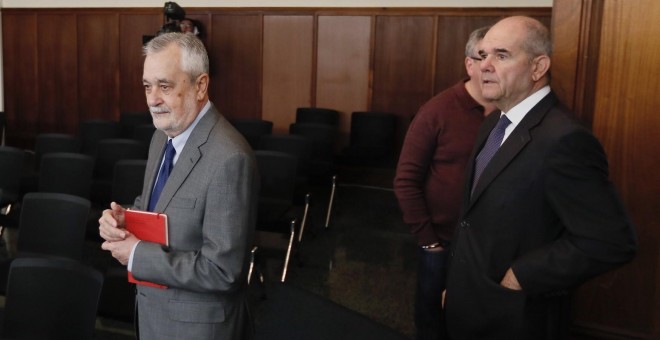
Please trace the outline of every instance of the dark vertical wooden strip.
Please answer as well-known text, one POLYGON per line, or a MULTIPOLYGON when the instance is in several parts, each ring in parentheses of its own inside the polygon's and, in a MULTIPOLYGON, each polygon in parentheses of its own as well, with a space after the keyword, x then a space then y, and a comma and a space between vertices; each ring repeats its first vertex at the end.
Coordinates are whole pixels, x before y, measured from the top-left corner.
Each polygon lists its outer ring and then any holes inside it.
POLYGON ((211 99, 221 112, 229 118, 261 118, 261 71, 262 67, 261 46, 262 40, 261 19, 260 15, 214 15, 211 22, 213 41, 207 45, 209 50, 211 74, 210 93, 211 99))
POLYGON ((119 88, 120 86, 119 110, 135 112, 147 110, 144 92, 142 84, 143 65, 144 59, 142 55, 142 48, 143 36, 153 36, 159 30, 163 23, 162 15, 158 14, 120 14, 119 21, 119 88))
POLYGON ((7 136, 7 144, 23 147, 32 147, 32 144, 25 143, 28 136, 36 134, 37 128, 39 101, 39 92, 37 74, 37 51, 35 47, 37 43, 37 15, 16 13, 6 14, 3 10, 2 17, 4 80, 4 109, 7 116, 8 126, 6 130, 7 136))
POLYGON ((423 103, 431 97, 430 91, 432 80, 433 33, 434 19, 430 16, 378 16, 376 20, 375 53, 373 75, 374 80, 372 109, 376 111, 392 112, 401 117, 397 136, 398 145, 403 139, 410 119, 423 103))
POLYGON ((38 63, 39 111, 38 124, 38 132, 60 132, 73 133, 77 131, 78 113, 78 82, 77 33, 76 16, 72 14, 39 14, 38 19, 37 43, 38 63))
POLYGON ((118 120, 119 114, 118 98, 116 88, 119 63, 117 50, 119 42, 117 15, 110 14, 82 14, 78 16, 78 27, 77 31, 78 45, 78 77, 80 120, 95 118, 118 120))

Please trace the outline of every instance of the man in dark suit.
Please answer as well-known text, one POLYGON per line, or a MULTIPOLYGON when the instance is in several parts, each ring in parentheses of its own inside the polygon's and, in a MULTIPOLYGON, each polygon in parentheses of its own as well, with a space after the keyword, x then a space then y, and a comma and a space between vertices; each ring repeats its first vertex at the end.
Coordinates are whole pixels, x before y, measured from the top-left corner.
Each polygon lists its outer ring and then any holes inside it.
POLYGON ((167 289, 137 285, 138 334, 140 339, 248 339, 252 337, 252 327, 246 299, 248 257, 254 232, 258 186, 256 160, 248 144, 217 110, 208 98, 208 57, 202 42, 192 34, 168 33, 154 38, 145 47, 143 83, 156 131, 151 141, 142 194, 135 200, 134 209, 159 212, 168 216, 169 247, 140 240, 124 229, 124 208, 113 202, 100 219, 100 235, 105 239, 102 248, 111 252, 118 261, 126 265, 136 279, 166 285, 167 289))
POLYGON ((568 305, 571 290, 590 278, 622 265, 633 258, 637 247, 634 229, 608 177, 607 160, 603 148, 595 137, 575 120, 572 114, 560 104, 549 88, 551 42, 548 30, 537 20, 527 17, 509 17, 500 21, 489 30, 481 43, 480 60, 482 95, 495 103, 501 112, 495 112, 487 118, 478 134, 474 150, 468 164, 462 215, 455 234, 445 300, 447 326, 452 339, 567 339, 570 312, 568 305))

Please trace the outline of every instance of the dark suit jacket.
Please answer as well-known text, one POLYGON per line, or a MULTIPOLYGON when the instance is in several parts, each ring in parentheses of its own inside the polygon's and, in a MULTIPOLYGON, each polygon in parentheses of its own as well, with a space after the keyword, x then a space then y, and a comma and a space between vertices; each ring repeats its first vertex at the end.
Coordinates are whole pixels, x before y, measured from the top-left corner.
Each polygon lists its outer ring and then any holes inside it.
POLYGON ((499 118, 499 111, 490 115, 481 127, 467 171, 462 217, 457 227, 447 287, 446 308, 448 329, 453 339, 561 339, 567 337, 568 315, 567 303, 571 289, 588 279, 630 261, 636 252, 636 239, 632 225, 608 177, 607 158, 599 142, 589 131, 580 125, 566 109, 559 104, 554 94, 550 93, 527 114, 504 143, 483 172, 474 192, 470 193, 475 158, 499 118), (511 266, 524 291, 513 291, 498 285, 509 267, 511 266))
MULTIPOLYGON (((167 181, 155 209, 168 215, 170 247, 141 241, 136 248, 133 259, 132 274, 138 279, 167 285, 168 290, 139 286, 137 298, 140 339, 245 339, 251 337, 251 327, 245 294, 249 253, 253 238, 259 185, 256 160, 250 147, 244 139, 213 106, 194 128, 167 181)), ((142 196, 135 200, 136 209, 146 209, 167 139, 164 133, 156 131, 151 143, 142 196)))

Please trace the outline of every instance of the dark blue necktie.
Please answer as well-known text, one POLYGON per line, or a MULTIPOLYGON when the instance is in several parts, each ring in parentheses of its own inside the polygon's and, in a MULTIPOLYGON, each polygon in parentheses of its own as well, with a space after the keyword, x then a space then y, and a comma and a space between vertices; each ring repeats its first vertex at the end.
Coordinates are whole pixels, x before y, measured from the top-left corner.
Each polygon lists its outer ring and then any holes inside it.
POLYGON ((176 151, 172 144, 171 138, 167 143, 164 154, 164 159, 159 172, 158 177, 153 189, 151 197, 149 202, 148 211, 154 211, 155 207, 157 203, 161 193, 170 174, 173 167, 173 163, 176 151))
POLYGON ((473 191, 483 171, 501 145, 505 132, 506 127, 512 122, 504 115, 502 115, 494 129, 491 132, 484 146, 477 156, 475 161, 475 165, 472 188, 473 191))

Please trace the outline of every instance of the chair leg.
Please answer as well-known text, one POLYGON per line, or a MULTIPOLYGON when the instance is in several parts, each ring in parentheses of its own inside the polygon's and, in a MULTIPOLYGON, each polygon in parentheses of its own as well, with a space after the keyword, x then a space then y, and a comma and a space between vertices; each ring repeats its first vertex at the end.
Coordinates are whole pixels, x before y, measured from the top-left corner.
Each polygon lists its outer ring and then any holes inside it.
POLYGON ((329 226, 330 218, 331 215, 334 198, 336 186, 336 180, 337 176, 335 174, 332 178, 332 185, 330 197, 328 205, 326 219, 325 224, 325 226, 326 230, 329 226))
POLYGON ((284 267, 282 273, 281 282, 285 282, 286 277, 288 269, 289 262, 291 255, 293 245, 295 238, 295 227, 296 221, 294 218, 291 222, 290 227, 290 235, 286 254, 285 258, 284 267))
POLYGON ((257 251, 258 247, 256 246, 254 246, 251 251, 250 258, 249 268, 247 280, 248 285, 250 284, 252 275, 253 273, 255 262, 255 252, 257 251))
POLYGON ((301 223, 301 225, 298 237, 298 242, 299 244, 302 240, 303 235, 307 220, 310 202, 310 193, 305 194, 305 203, 303 215, 301 223))

